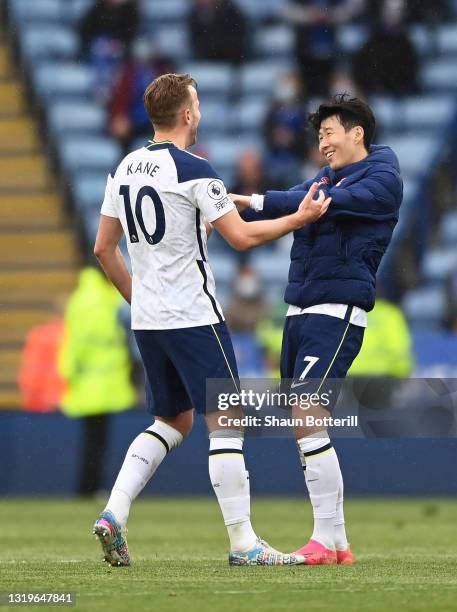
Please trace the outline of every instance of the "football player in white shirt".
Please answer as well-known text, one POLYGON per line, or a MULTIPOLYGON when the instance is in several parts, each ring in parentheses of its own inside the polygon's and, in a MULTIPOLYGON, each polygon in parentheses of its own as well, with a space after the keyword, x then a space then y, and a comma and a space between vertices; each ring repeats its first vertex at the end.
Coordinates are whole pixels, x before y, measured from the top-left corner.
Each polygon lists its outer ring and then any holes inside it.
MULTIPOLYGON (((303 563, 304 557, 279 553, 258 537, 251 526, 249 483, 243 456, 243 430, 237 427, 223 428, 218 422, 218 413, 213 406, 207 413, 206 379, 228 379, 231 393, 238 390, 238 374, 234 353, 221 308, 215 296, 215 284, 208 261, 206 220, 236 249, 243 250, 266 243, 316 220, 326 211, 330 201, 321 194, 315 199, 317 184, 312 186, 296 213, 276 220, 247 223, 241 219, 221 180, 207 161, 186 151, 196 140, 200 115, 196 84, 190 75, 167 74, 153 81, 144 94, 145 105, 154 127, 155 137, 148 145, 126 156, 108 179, 94 251, 108 277, 131 306, 132 325, 145 368, 148 411, 155 416, 154 423, 131 443, 105 509, 95 523, 93 532, 101 543, 105 560, 112 565, 130 565, 131 561, 124 532, 131 505, 168 453, 179 445, 192 428, 194 409, 205 416, 210 436, 209 463, 210 478, 219 503, 230 540, 229 562, 234 565, 292 565, 303 563), (132 267, 132 278, 117 245, 125 233, 132 267)), ((238 407, 223 413, 231 419, 242 416, 238 407)))

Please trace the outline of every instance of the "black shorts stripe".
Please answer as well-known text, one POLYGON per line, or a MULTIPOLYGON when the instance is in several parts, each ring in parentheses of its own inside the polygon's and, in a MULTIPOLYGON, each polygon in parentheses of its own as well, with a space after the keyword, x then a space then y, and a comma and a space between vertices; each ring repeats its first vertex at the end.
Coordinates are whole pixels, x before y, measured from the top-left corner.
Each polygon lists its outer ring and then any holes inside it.
POLYGON ((311 456, 319 454, 333 447, 331 443, 329 443, 320 448, 307 452, 308 453, 303 453, 305 458, 311 456))
POLYGON ((203 247, 203 243, 202 242, 200 225, 201 223, 201 214, 199 209, 196 209, 196 228, 197 240, 199 248, 200 256, 203 261, 207 261, 203 247))
POLYGON ((168 444, 164 438, 159 434, 153 431, 147 430, 146 430, 143 432, 154 437, 158 440, 163 444, 165 448, 167 453, 170 451, 169 445, 168 444))
POLYGON ((207 284, 207 279, 208 281, 206 270, 204 265, 204 261, 200 260, 197 260, 197 264, 202 275, 203 279, 203 290, 210 300, 214 311, 217 317, 218 317, 219 323, 223 323, 223 318, 221 314, 218 310, 216 302, 214 296, 212 296, 208 289, 207 284))
POLYGON ((240 449, 232 449, 228 448, 230 449, 224 449, 210 450, 209 453, 210 456, 214 455, 225 454, 243 454, 243 451, 240 449))

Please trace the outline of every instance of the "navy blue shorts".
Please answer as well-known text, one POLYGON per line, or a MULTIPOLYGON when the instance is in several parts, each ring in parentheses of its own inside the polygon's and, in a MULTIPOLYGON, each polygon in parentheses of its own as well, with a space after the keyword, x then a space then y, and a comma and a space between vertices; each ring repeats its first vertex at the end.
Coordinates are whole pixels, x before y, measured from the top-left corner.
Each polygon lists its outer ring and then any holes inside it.
POLYGON ((210 378, 227 379, 231 392, 236 392, 238 385, 238 374, 235 356, 230 336, 224 321, 216 324, 179 329, 161 330, 134 330, 135 336, 145 369, 146 379, 146 405, 148 412, 160 417, 173 417, 192 408, 203 415, 206 411, 206 380, 210 378))
POLYGON ((364 328, 349 323, 349 314, 346 320, 331 316, 311 313, 286 317, 282 344, 281 361, 282 390, 294 390, 303 385, 303 392, 318 392, 327 379, 344 379, 353 361, 359 352, 363 341, 364 328))

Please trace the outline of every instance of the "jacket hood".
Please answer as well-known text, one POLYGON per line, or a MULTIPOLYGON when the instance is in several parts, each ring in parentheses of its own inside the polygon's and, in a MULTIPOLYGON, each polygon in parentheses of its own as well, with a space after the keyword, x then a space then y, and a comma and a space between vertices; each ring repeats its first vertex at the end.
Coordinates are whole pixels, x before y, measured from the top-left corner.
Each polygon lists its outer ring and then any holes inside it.
POLYGON ((400 172, 400 167, 398 158, 394 151, 390 147, 386 145, 370 145, 370 151, 368 156, 364 161, 367 163, 382 163, 390 165, 394 167, 397 172, 400 172))

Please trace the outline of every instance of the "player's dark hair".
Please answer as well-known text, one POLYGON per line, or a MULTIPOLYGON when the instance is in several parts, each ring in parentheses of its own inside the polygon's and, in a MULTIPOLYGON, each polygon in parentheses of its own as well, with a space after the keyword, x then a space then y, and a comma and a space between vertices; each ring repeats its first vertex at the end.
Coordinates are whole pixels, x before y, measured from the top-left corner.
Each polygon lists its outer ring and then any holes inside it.
POLYGON ((144 94, 144 104, 149 117, 155 127, 168 128, 173 128, 176 123, 177 114, 190 100, 189 86, 197 87, 196 82, 189 74, 175 74, 171 73, 162 75, 155 79, 147 88, 144 94))
POLYGON ((374 137, 376 126, 376 121, 373 113, 369 105, 357 98, 351 97, 346 93, 335 95, 330 102, 321 104, 316 112, 309 115, 309 122, 318 134, 322 122, 329 117, 337 116, 346 131, 360 125, 364 131, 364 145, 367 151, 372 143, 374 137))

